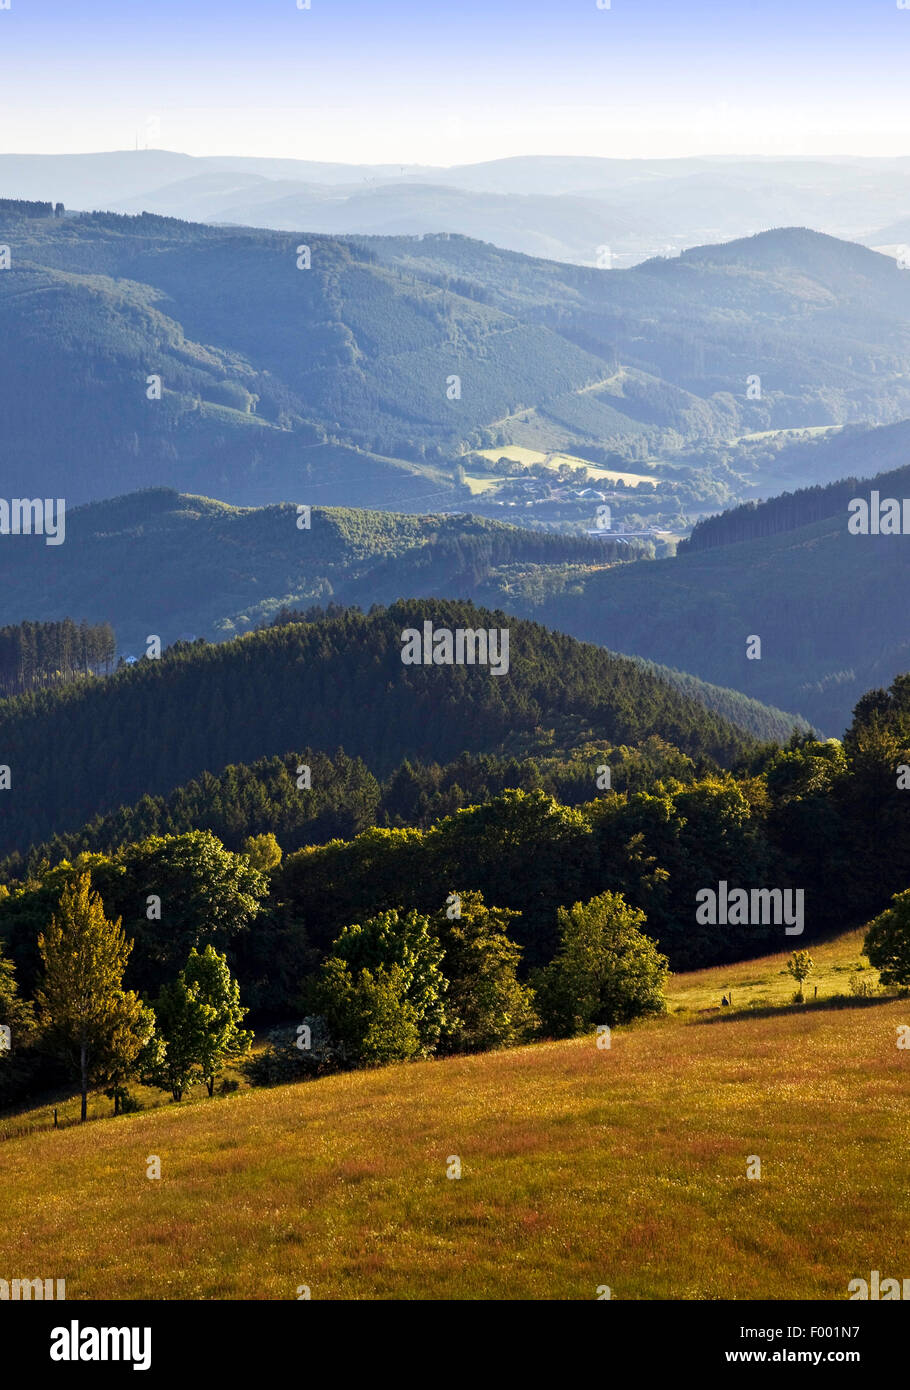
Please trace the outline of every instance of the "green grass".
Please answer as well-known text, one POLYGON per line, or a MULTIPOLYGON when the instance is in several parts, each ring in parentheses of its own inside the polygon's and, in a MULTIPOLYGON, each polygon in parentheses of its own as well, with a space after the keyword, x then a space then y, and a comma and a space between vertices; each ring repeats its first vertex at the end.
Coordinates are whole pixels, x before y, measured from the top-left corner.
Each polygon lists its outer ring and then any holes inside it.
POLYGON ((253 413, 202 399, 199 404, 199 411, 204 418, 242 426, 244 425, 273 430, 276 426, 253 413))
MULTIPOLYGON (((0 1115, 0 1141, 54 1128, 54 1114, 56 1109, 58 1127, 64 1128, 79 1122, 81 1098, 77 1093, 49 1097, 24 1112, 0 1115)), ((170 1093, 132 1081, 128 1088, 129 1094, 142 1111, 153 1110, 172 1104, 170 1093)), ((101 1091, 90 1093, 88 1104, 89 1121, 113 1119, 113 1101, 101 1091)), ((236 1083, 238 1090, 250 1089, 250 1084, 243 1071, 231 1065, 220 1074, 216 1089, 225 1081, 236 1083)), ((188 1088, 184 1103, 193 1103, 208 1098, 207 1090, 203 1082, 188 1088)), ((254 1052, 262 1050, 265 1044, 261 1042, 254 1046, 254 1052)))
MULTIPOLYGON (((739 1010, 768 1005, 783 1005, 791 1002, 797 986, 786 967, 788 953, 680 975, 673 978, 668 991, 668 1002, 671 1010, 685 1009, 695 1012, 722 1006, 721 996, 732 997, 732 1009, 739 1010)), ((850 977, 858 971, 862 979, 877 987, 879 975, 862 955, 864 928, 827 942, 804 947, 794 937, 793 950, 808 949, 813 961, 813 971, 803 987, 806 1000, 817 999, 822 1002, 850 991, 850 977)))
POLYGON ((790 427, 748 433, 731 439, 729 443, 736 444, 746 441, 753 441, 804 434, 814 437, 821 436, 839 430, 842 426, 834 425, 818 426, 790 427))
POLYGON ((554 470, 565 464, 585 468, 593 479, 599 480, 622 481, 628 485, 644 482, 658 483, 659 479, 652 475, 617 471, 601 467, 577 456, 562 452, 547 452, 515 445, 506 445, 501 447, 478 451, 482 456, 495 463, 503 457, 526 466, 541 462, 554 470))
POLYGON ((464 481, 469 488, 472 496, 483 494, 497 487, 507 480, 504 476, 492 476, 488 475, 480 476, 465 474, 464 481))
MULTIPOLYGON (((615 1032, 608 1051, 588 1037, 489 1054, 351 1073, 313 1082, 178 1105, 3 1142, 0 1200, 4 1277, 66 1277, 68 1298, 294 1298, 305 1283, 315 1299, 592 1299, 604 1283, 617 1299, 846 1298, 848 1281, 876 1269, 906 1275, 910 1209, 906 1200, 907 1076, 910 1054, 896 1048, 896 1027, 910 1022, 910 1000, 884 997, 853 1005, 676 1015, 615 1032), (161 1160, 160 1181, 145 1176, 150 1155, 161 1160), (761 1158, 761 1179, 746 1177, 750 1157, 761 1158), (462 1161, 461 1179, 446 1176, 453 1155, 462 1161)), ((674 980, 671 1008, 684 997, 693 1009, 725 988, 775 987, 784 956, 674 980)), ((813 950, 828 970, 854 963, 857 938, 813 950)))

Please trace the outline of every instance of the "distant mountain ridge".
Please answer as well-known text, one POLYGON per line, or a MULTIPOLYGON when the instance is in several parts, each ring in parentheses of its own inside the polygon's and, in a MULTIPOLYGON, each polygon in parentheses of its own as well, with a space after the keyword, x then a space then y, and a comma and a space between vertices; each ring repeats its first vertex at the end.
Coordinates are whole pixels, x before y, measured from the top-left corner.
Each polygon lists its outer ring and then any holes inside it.
POLYGON ((599 247, 608 244, 624 266, 665 251, 748 235, 782 225, 807 224, 833 235, 881 244, 873 238, 885 224, 899 224, 910 201, 910 163, 907 159, 704 157, 669 159, 627 159, 564 156, 514 157, 458 166, 370 165, 294 159, 219 156, 197 157, 152 148, 78 155, 0 155, 0 188, 21 199, 55 199, 84 211, 150 212, 192 220, 292 229, 303 227, 329 235, 434 234, 447 231, 491 242, 510 250, 588 265, 596 264, 599 247))
POLYGON ((0 272, 0 426, 6 446, 2 491, 22 496, 23 482, 74 504, 152 485, 221 496, 235 503, 262 504, 297 495, 309 503, 419 509, 457 505, 466 495, 455 474, 466 451, 512 444, 544 449, 644 451, 715 443, 755 431, 866 420, 883 424, 910 415, 910 277, 885 256, 805 230, 789 229, 624 270, 587 269, 526 257, 460 237, 349 239, 210 227, 148 216, 30 217, 0 209, 0 235, 11 250, 11 269, 0 272))
POLYGON ((509 585, 503 599, 512 609, 579 637, 693 673, 702 680, 737 690, 769 704, 797 710, 826 734, 840 737, 859 698, 870 688, 885 687, 910 667, 910 647, 905 618, 910 572, 910 535, 849 534, 847 503, 855 496, 869 498, 873 489, 885 497, 910 495, 910 466, 871 478, 852 479, 739 508, 706 520, 676 557, 592 572, 568 584, 555 573, 538 585, 521 577, 509 585), (746 647, 755 636, 761 639, 760 655, 750 660, 746 647))
POLYGON ((493 573, 513 565, 601 565, 629 555, 629 547, 596 538, 542 533, 468 515, 417 515, 314 507, 301 530, 297 505, 290 503, 259 509, 236 508, 215 500, 158 488, 76 508, 67 517, 67 543, 61 547, 0 545, 0 626, 30 618, 53 620, 77 611, 78 616, 113 623, 121 652, 144 652, 147 633, 155 632, 167 646, 188 633, 214 640, 239 635, 271 620, 282 607, 302 608, 330 602, 368 606, 418 594, 466 597, 493 573))

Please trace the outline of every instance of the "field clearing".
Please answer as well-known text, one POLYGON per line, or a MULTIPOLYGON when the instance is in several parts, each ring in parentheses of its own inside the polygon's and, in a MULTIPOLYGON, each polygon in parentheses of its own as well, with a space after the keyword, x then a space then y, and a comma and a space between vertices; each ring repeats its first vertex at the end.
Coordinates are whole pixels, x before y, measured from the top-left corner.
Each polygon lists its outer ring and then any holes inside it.
MULTIPOLYGON (((671 1011, 682 1008, 696 1010, 719 1006, 723 995, 732 996, 733 1009, 790 1004, 797 985, 785 967, 788 956, 784 954, 759 958, 724 967, 715 967, 672 977, 667 992, 668 1006, 671 1011)), ((814 968, 804 986, 805 997, 812 1000, 817 986, 819 1001, 849 992, 849 978, 858 970, 862 979, 878 985, 879 975, 862 956, 864 928, 829 941, 808 946, 814 968)), ((793 950, 803 949, 798 939, 793 937, 793 950)))
POLYGON ((497 487, 506 481, 505 477, 485 475, 481 476, 470 475, 466 473, 463 479, 469 488, 472 496, 481 495, 497 487))
POLYGON ((756 441, 770 438, 804 434, 815 437, 837 431, 843 427, 837 425, 826 425, 828 426, 804 427, 788 427, 750 433, 735 437, 727 442, 734 444, 746 441, 756 441))
MULTIPOLYGON (((0 1148, 4 1277, 66 1277, 68 1298, 294 1298, 305 1283, 316 1299, 593 1299, 606 1283, 616 1299, 846 1298, 848 1281, 877 1269, 899 1278, 907 1274, 910 1210, 905 1193, 910 1052, 897 1050, 896 1028, 910 1022, 910 1000, 893 998, 774 1012, 728 1011, 702 1018, 671 1013, 679 1000, 747 972, 772 974, 784 956, 676 980, 668 1018, 615 1032, 610 1050, 598 1050, 592 1037, 464 1058, 395 1066, 152 1111, 7 1141, 0 1148), (161 1158, 161 1180, 145 1177, 149 1154, 161 1158), (761 1158, 761 1179, 746 1178, 747 1158, 761 1158), (463 1162, 461 1179, 445 1176, 452 1155, 463 1162)), ((845 937, 830 947, 830 961, 849 963, 855 941, 845 937)))
POLYGON ((496 463, 502 456, 527 467, 538 462, 555 469, 564 464, 584 467, 592 477, 598 480, 621 481, 628 485, 633 485, 643 481, 657 485, 660 479, 653 475, 625 472, 603 468, 577 456, 562 452, 550 453, 515 445, 506 445, 499 448, 479 450, 480 455, 496 463))

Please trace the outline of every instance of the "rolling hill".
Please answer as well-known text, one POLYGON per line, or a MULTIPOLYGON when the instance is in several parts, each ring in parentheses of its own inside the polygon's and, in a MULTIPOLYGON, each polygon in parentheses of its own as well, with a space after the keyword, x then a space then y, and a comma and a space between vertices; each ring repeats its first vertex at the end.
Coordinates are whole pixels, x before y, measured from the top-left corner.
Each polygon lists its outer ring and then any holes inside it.
POLYGON ((5 374, 0 419, 7 450, 1 482, 11 496, 29 488, 76 503, 161 484, 245 504, 271 502, 306 491, 312 503, 418 509, 459 504, 456 466, 467 450, 513 444, 581 452, 608 447, 628 452, 694 447, 761 430, 867 421, 884 424, 910 414, 910 278, 884 255, 795 228, 611 272, 537 260, 458 236, 355 238, 218 228, 149 216, 24 216, 35 208, 0 203, 0 240, 10 247, 10 268, 0 273, 0 366, 5 374), (309 246, 310 268, 298 269, 298 246, 309 246), (747 378, 761 377, 761 398, 748 395, 747 378))
POLYGON ((297 269, 299 237, 225 231, 152 218, 24 218, 0 214, 0 235, 12 248, 12 268, 0 278, 5 384, 1 422, 8 447, 8 477, 41 477, 44 490, 82 502, 132 486, 171 484, 202 492, 214 478, 235 501, 270 500, 308 484, 324 489, 313 501, 365 501, 361 472, 381 473, 388 499, 455 491, 425 457, 428 446, 437 458, 526 399, 537 403, 592 385, 607 376, 603 362, 552 332, 378 264, 370 253, 324 238, 311 239, 312 269, 297 269), (40 376, 54 383, 54 411, 38 409, 40 376), (150 376, 160 377, 161 399, 148 397, 150 376), (448 381, 461 375, 464 391, 450 399, 448 381))
MULTIPOLYGON (((513 592, 518 575, 532 575, 544 587, 629 558, 636 552, 601 539, 542 533, 466 515, 423 516, 314 507, 309 531, 297 530, 297 508, 291 504, 259 509, 240 509, 209 499, 157 489, 75 509, 67 518, 68 545, 0 549, 0 626, 23 620, 59 620, 69 615, 114 625, 121 656, 143 654, 149 634, 157 634, 166 647, 180 639, 226 640, 270 621, 285 607, 297 610, 330 604, 368 608, 406 596, 469 599, 482 591, 493 606, 513 592)), ((654 674, 757 739, 785 741, 799 718, 698 680, 683 672, 655 666, 654 674)))
POLYGON ((216 639, 234 636, 272 619, 282 606, 303 607, 331 601, 368 606, 411 595, 469 597, 481 579, 515 565, 605 564, 629 554, 629 548, 589 537, 541 533, 468 515, 428 515, 313 507, 308 529, 298 529, 298 508, 292 503, 245 510, 215 500, 158 488, 76 508, 67 514, 67 542, 60 546, 30 545, 0 547, 0 626, 30 618, 45 620, 70 614, 113 623, 122 654, 144 652, 147 634, 156 632, 168 646, 180 637, 216 639))
POLYGON ((818 479, 815 484, 760 501, 752 501, 699 521, 688 538, 679 543, 678 554, 688 554, 737 541, 767 537, 820 520, 844 516, 851 500, 875 487, 883 497, 903 497, 910 487, 910 422, 906 421, 894 425, 867 430, 852 427, 815 443, 800 443, 781 450, 783 467, 793 467, 818 479))
POLYGON ((78 155, 0 155, 0 190, 20 200, 52 197, 76 209, 150 213, 199 221, 319 231, 329 235, 398 233, 416 235, 449 231, 493 242, 512 251, 593 265, 599 245, 607 241, 624 266, 663 251, 742 236, 781 225, 808 224, 830 234, 864 240, 873 245, 906 238, 879 234, 875 229, 906 217, 910 176, 907 159, 712 158, 638 159, 575 157, 514 157, 455 167, 345 164, 307 160, 225 156, 201 158, 153 148, 78 155))
POLYGON ((757 699, 800 711, 814 726, 839 737, 858 698, 870 687, 885 687, 910 664, 910 650, 904 613, 910 562, 906 536, 848 535, 847 501, 854 496, 869 496, 870 490, 907 480, 907 469, 875 479, 839 485, 755 507, 741 508, 705 525, 702 540, 674 558, 602 570, 543 591, 527 577, 517 577, 501 600, 513 609, 588 641, 594 641, 671 666, 682 666, 704 680, 739 690, 757 699), (803 525, 788 524, 788 514, 798 515, 800 508, 832 513, 803 525), (747 659, 747 639, 755 634, 762 640, 761 659, 747 659))
MULTIPOLYGON (((693 248, 674 258, 655 258, 626 271, 600 271, 527 262, 524 275, 509 274, 517 258, 459 238, 382 239, 369 242, 381 259, 426 275, 453 276, 481 286, 495 306, 514 311, 521 306, 539 322, 626 368, 646 374, 652 390, 640 392, 638 419, 647 424, 675 391, 695 396, 716 420, 740 421, 741 431, 862 421, 885 422, 910 414, 898 363, 906 351, 910 279, 888 256, 802 228, 790 227, 729 243, 693 248), (761 398, 748 399, 746 381, 752 374, 761 377, 761 398)), ((598 389, 587 404, 635 412, 616 390, 598 389)))
POLYGON ((501 613, 437 599, 409 599, 365 616, 349 612, 338 618, 261 630, 221 645, 183 643, 108 677, 88 678, 62 688, 45 689, 0 702, 0 759, 12 769, 12 790, 0 829, 0 854, 22 849, 142 796, 166 794, 196 775, 305 746, 368 758, 371 771, 382 777, 406 757, 444 763, 465 752, 500 751, 516 739, 572 720, 613 744, 636 743, 655 733, 690 756, 728 764, 756 750, 756 740, 662 680, 644 666, 501 613), (506 671, 496 676, 484 665, 405 665, 401 633, 428 622, 447 628, 509 629, 506 671), (67 778, 59 776, 58 749, 67 748, 67 778))

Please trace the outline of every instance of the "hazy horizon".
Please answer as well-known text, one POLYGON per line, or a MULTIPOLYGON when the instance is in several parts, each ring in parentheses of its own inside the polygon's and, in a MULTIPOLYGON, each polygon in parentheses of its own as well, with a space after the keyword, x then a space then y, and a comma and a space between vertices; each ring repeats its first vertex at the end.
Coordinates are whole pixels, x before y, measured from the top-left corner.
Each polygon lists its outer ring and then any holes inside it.
POLYGON ((743 150, 728 150, 709 153, 700 152, 594 155, 582 151, 565 149, 546 153, 530 149, 472 159, 430 162, 408 161, 396 158, 377 159, 337 158, 315 151, 292 155, 279 155, 261 150, 243 153, 230 149, 202 153, 170 146, 143 143, 126 146, 70 150, 59 148, 35 151, 24 149, 0 149, 0 158, 68 158, 149 153, 197 159, 300 162, 310 164, 343 165, 419 171, 451 171, 476 165, 532 160, 569 161, 605 160, 612 162, 642 163, 677 162, 735 163, 739 161, 777 163, 853 163, 871 161, 890 163, 910 160, 910 138, 904 153, 886 154, 855 154, 844 151, 826 152, 812 151, 800 154, 750 153, 743 150))
POLYGON ((864 8, 844 0, 806 0, 797 10, 783 0, 728 6, 660 0, 614 0, 608 10, 589 0, 558 7, 549 0, 466 0, 455 10, 429 11, 416 0, 397 0, 380 7, 365 0, 310 0, 311 9, 298 9, 294 0, 262 7, 202 0, 189 11, 174 0, 161 0, 152 12, 100 0, 77 7, 51 0, 38 11, 19 0, 0 12, 0 111, 3 150, 22 154, 126 151, 145 144, 195 155, 316 159, 325 162, 444 166, 532 155, 631 158, 741 157, 897 157, 910 153, 910 115, 904 99, 910 13, 889 0, 864 8))

